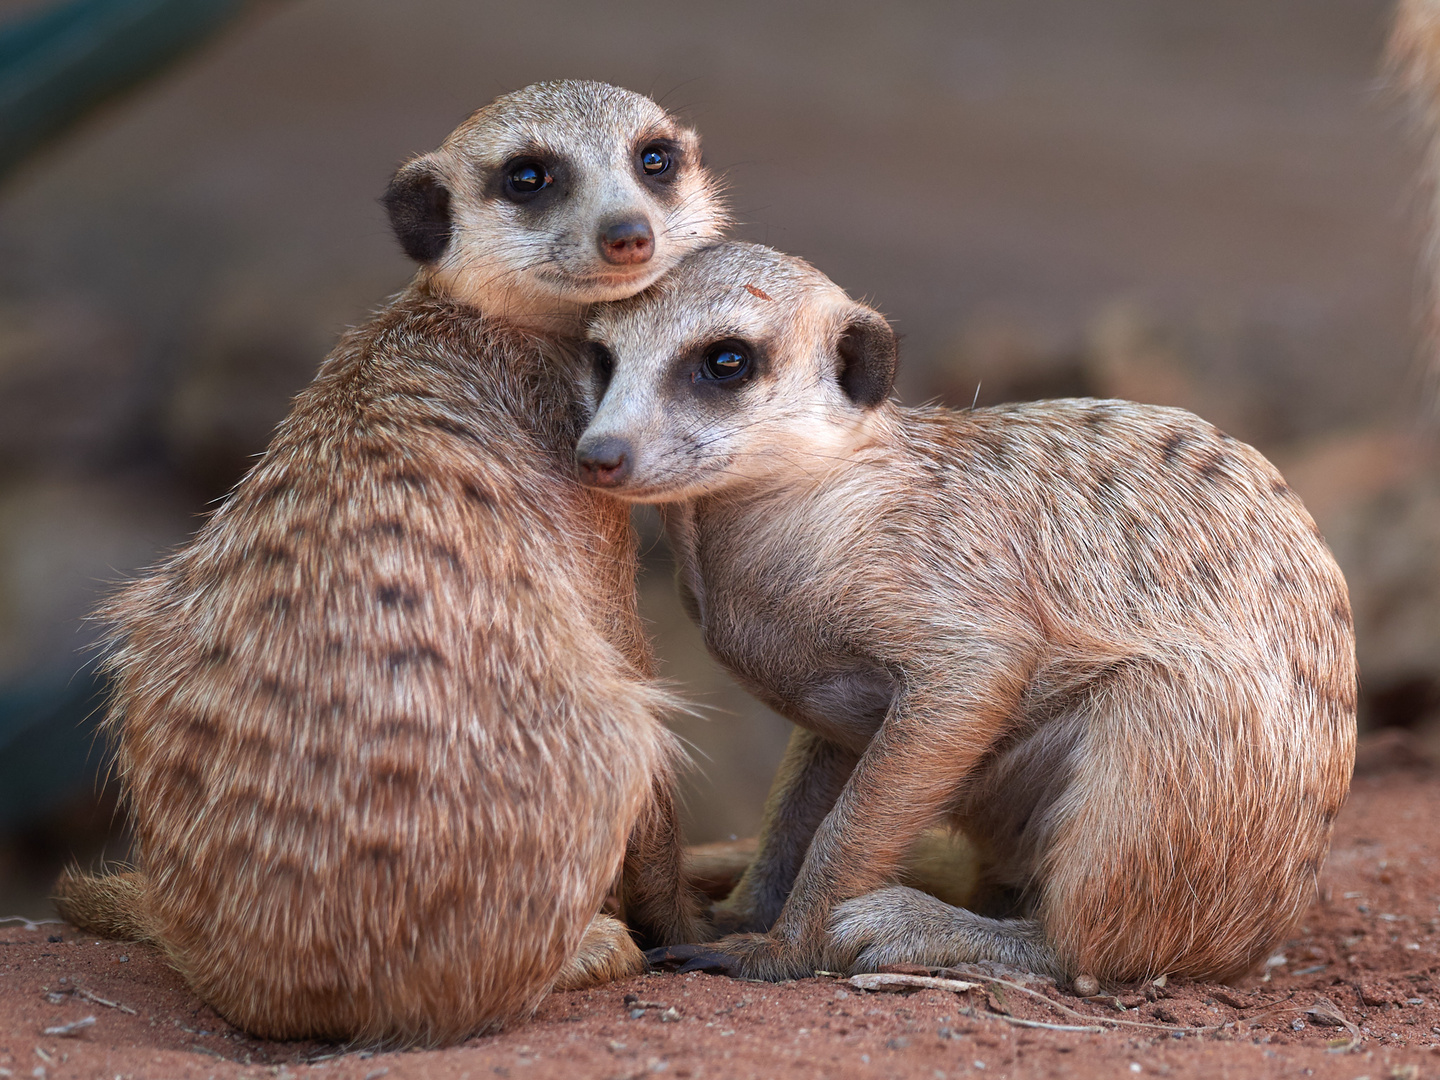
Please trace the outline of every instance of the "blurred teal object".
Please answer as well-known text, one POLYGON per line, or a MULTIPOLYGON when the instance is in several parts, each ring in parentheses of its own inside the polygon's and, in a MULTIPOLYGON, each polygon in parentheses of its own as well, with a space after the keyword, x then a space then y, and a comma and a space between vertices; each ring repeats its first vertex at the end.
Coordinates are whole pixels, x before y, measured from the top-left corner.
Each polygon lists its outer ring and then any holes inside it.
POLYGON ((106 745, 97 730, 104 698, 104 681, 91 664, 72 675, 42 675, 0 686, 0 833, 44 816, 87 786, 98 791, 98 774, 107 759, 106 745))
POLYGON ((72 0, 24 14, 0 26, 0 176, 9 171, 33 150, 98 105, 157 72, 216 31, 245 6, 245 0, 72 0))

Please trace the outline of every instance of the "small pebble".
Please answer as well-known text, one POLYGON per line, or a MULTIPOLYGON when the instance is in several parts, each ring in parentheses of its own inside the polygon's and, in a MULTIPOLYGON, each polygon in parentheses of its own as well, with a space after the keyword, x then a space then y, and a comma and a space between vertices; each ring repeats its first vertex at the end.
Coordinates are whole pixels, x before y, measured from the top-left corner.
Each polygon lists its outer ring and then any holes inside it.
POLYGON ((1081 973, 1074 978, 1072 986, 1076 996, 1087 997, 1098 994, 1100 989, 1098 981, 1094 976, 1088 973, 1081 973))

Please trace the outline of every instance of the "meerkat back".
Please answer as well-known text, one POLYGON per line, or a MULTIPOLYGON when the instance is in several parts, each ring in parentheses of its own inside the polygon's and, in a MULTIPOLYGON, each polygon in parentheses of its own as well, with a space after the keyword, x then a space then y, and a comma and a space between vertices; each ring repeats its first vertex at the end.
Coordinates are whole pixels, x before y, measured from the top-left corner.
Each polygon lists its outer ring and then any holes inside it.
MULTIPOLYGON (((393 223, 422 270, 408 293, 344 339, 282 424, 263 459, 185 549, 114 600, 111 723, 142 866, 113 897, 139 897, 131 928, 157 944, 207 1003, 257 1035, 441 1044, 527 1016, 577 956, 674 747, 658 716, 670 702, 644 675, 644 643, 619 592, 629 542, 573 477, 568 455, 583 424, 567 331, 584 303, 640 290, 721 223, 693 136, 647 99, 598 83, 532 86, 480 110, 437 151, 403 167, 386 197, 393 223)), ((62 910, 83 925, 104 880, 73 877, 62 910)))

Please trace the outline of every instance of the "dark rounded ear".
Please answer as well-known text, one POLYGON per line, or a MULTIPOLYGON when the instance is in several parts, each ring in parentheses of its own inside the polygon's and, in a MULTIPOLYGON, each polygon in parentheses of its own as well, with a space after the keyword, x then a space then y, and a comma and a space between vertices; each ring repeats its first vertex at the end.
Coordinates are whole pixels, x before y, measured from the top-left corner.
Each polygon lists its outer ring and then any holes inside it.
POLYGON ((898 355, 896 335, 884 318, 869 308, 857 307, 847 318, 837 341, 838 377, 842 389, 855 404, 867 408, 878 406, 889 396, 897 373, 898 355))
POLYGON ((449 191, 431 163, 421 159, 405 164, 395 175, 381 200, 389 216, 392 227, 405 253, 419 263, 432 263, 439 259, 449 244, 452 226, 449 191))

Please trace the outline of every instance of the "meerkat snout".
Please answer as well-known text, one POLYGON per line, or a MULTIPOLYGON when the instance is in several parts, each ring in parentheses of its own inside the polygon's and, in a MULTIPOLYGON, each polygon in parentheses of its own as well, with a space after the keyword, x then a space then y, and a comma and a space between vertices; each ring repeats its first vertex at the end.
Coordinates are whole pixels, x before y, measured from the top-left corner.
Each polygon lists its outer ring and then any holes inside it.
POLYGON ((649 220, 641 218, 623 219, 607 225, 601 231, 599 237, 600 252, 606 262, 616 265, 640 264, 650 260, 654 252, 654 235, 649 220))
POLYGON ((577 462, 585 483, 595 487, 614 487, 624 483, 629 473, 634 451, 628 441, 614 436, 601 436, 582 440, 577 449, 577 462))

